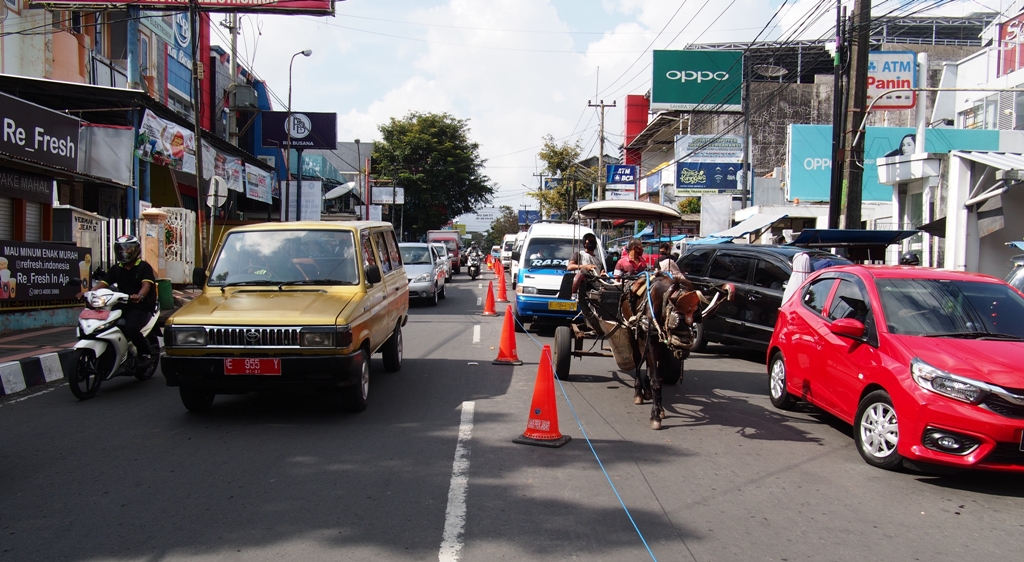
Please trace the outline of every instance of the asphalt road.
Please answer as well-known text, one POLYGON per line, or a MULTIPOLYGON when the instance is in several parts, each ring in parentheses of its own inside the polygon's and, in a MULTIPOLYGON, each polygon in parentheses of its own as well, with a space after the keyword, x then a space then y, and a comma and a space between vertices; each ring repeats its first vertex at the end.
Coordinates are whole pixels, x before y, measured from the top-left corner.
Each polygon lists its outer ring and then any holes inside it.
POLYGON ((661 432, 648 429, 650 405, 633 406, 630 375, 616 371, 612 358, 573 359, 571 380, 556 386, 560 430, 574 440, 558 450, 511 443, 524 431, 538 367, 539 344, 552 343, 551 331, 517 335, 521 367, 493 366, 504 318, 482 318, 478 302, 491 275, 475 282, 459 274, 438 307, 414 305, 405 332, 405 364, 399 373, 384 373, 379 355, 373 360, 369 409, 359 414, 342 413, 330 396, 311 395, 219 397, 209 414, 189 414, 160 375, 145 383, 123 378, 105 384, 96 399, 78 403, 64 384, 0 404, 0 560, 489 560, 704 561, 1020 560, 1024 549, 1024 477, 976 472, 949 476, 877 471, 864 463, 855 450, 850 427, 810 407, 792 414, 771 408, 761 355, 714 348, 689 358, 683 383, 665 389, 668 417, 661 432))

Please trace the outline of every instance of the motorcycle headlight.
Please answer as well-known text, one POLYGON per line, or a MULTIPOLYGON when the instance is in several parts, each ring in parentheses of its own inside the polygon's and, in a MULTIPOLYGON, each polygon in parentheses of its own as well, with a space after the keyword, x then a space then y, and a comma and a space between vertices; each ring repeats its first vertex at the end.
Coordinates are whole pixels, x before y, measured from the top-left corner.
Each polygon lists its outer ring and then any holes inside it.
POLYGON ((170 327, 168 331, 170 337, 166 338, 166 345, 169 347, 206 346, 208 342, 206 329, 199 327, 170 327))
POLYGON ((106 306, 114 296, 111 294, 101 295, 97 294, 93 294, 90 299, 89 303, 91 307, 96 308, 102 308, 106 306))
POLYGON ((979 404, 990 391, 990 387, 984 383, 949 373, 928 364, 915 357, 911 362, 911 373, 916 383, 924 389, 945 396, 971 404, 979 404))
POLYGON ((537 289, 536 287, 528 286, 521 286, 522 290, 522 294, 532 295, 536 295, 537 293, 537 289))
POLYGON ((430 275, 426 273, 414 277, 413 282, 425 282, 429 280, 430 279, 430 275))

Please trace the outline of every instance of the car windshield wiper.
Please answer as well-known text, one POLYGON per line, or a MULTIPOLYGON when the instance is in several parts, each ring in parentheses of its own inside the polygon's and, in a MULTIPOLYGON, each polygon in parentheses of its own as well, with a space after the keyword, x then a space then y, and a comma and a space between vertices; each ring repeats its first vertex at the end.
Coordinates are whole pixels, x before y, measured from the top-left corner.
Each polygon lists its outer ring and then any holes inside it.
POLYGON ((353 285, 358 283, 354 281, 335 279, 311 279, 309 280, 301 280, 290 282, 282 283, 288 285, 353 285))
POLYGON ((960 332, 950 332, 923 334, 926 337, 946 337, 970 339, 993 339, 1015 341, 1024 341, 1024 337, 1008 334, 979 331, 964 331, 960 332))
POLYGON ((280 281, 266 280, 249 280, 247 281, 238 281, 225 283, 219 287, 223 293, 227 287, 238 286, 264 286, 279 285, 280 281))

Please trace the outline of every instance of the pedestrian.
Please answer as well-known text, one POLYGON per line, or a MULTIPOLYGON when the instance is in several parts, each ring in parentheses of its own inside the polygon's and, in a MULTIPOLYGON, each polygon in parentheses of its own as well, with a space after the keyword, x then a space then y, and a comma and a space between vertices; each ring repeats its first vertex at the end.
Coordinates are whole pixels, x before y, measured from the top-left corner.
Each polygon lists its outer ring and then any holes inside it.
POLYGON ((614 274, 617 279, 628 275, 635 275, 644 271, 647 269, 647 265, 643 258, 643 244, 639 239, 633 238, 629 242, 625 253, 616 264, 614 274))

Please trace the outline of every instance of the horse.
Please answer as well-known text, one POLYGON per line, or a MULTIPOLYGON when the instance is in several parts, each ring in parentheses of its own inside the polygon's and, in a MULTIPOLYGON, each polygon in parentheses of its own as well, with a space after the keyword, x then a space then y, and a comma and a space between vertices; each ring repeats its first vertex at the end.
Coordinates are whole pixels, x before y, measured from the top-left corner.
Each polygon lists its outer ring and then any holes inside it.
POLYGON ((709 299, 681 274, 676 272, 643 273, 629 284, 620 301, 621 317, 631 334, 630 342, 636 367, 636 377, 634 403, 640 406, 646 398, 652 400, 650 424, 652 429, 659 430, 666 415, 662 403, 662 370, 672 364, 673 357, 681 363, 688 357, 692 343, 692 325, 703 318, 711 316, 724 301, 732 298, 732 286, 717 289, 718 293, 709 299), (642 376, 641 367, 645 360, 647 364, 646 377, 642 376), (708 305, 703 309, 699 309, 702 303, 708 305))

